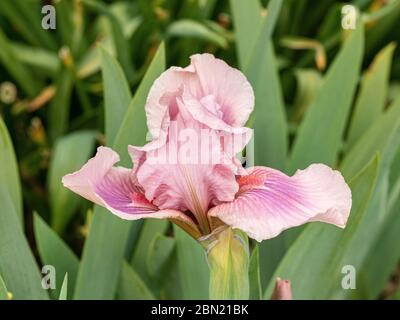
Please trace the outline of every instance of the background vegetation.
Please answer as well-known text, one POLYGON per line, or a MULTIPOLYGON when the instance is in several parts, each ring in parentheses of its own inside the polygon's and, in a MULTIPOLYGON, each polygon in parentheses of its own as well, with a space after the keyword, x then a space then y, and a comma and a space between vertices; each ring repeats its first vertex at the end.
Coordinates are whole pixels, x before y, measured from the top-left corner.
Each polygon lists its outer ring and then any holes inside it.
POLYGON ((341 25, 343 3, 339 1, 285 0, 281 1, 235 0, 137 0, 127 1, 71 0, 46 1, 32 0, 1 0, 0 8, 0 298, 29 299, 67 298, 130 299, 187 299, 208 297, 208 270, 202 249, 183 232, 164 221, 127 222, 118 219, 76 196, 61 186, 61 176, 77 169, 91 157, 97 145, 108 144, 122 155, 122 164, 129 166, 126 146, 144 144, 146 132, 144 104, 150 85, 164 69, 172 65, 186 66, 192 53, 210 52, 243 71, 252 83, 256 96, 256 107, 249 125, 255 128, 255 163, 281 169, 290 174, 314 162, 322 162, 340 169, 353 190, 353 208, 348 226, 344 231, 331 226, 317 223, 285 232, 277 238, 253 246, 250 273, 252 299, 268 298, 276 276, 291 279, 295 298, 329 298, 352 299, 400 298, 398 263, 400 254, 400 51, 397 46, 400 39, 400 0, 350 0, 360 11, 357 30, 344 30, 341 25), (42 265, 55 265, 57 273, 57 289, 46 291, 40 287, 42 265), (41 9, 44 4, 54 4, 57 13, 56 30, 43 30, 41 9), (343 290, 341 284, 344 265, 353 265, 357 271, 357 290, 343 290))

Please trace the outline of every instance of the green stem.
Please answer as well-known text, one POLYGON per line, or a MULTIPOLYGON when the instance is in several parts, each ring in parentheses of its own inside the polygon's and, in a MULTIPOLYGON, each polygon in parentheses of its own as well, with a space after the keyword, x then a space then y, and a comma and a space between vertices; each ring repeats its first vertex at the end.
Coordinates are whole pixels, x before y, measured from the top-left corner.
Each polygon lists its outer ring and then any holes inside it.
POLYGON ((205 249, 207 254, 207 259, 210 270, 210 285, 209 287, 210 299, 227 299, 231 300, 240 299, 249 299, 249 279, 248 275, 249 259, 249 249, 247 236, 239 230, 233 230, 225 226, 214 230, 211 234, 204 237, 199 240, 205 249))

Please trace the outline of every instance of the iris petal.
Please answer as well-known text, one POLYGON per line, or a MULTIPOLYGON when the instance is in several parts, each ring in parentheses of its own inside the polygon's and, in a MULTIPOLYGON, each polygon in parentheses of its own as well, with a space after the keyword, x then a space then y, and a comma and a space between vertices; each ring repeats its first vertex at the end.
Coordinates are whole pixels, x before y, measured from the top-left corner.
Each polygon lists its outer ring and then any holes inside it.
POLYGON ((233 202, 222 204, 211 209, 208 215, 217 217, 230 226, 243 230, 251 237, 259 241, 275 237, 284 230, 293 227, 312 221, 319 221, 329 223, 344 228, 351 210, 351 192, 340 173, 322 164, 314 164, 303 170, 298 170, 294 176, 290 177, 277 170, 264 167, 255 167, 249 170, 249 174, 238 179, 240 188, 233 202))
POLYGON ((161 219, 165 218, 178 220, 185 224, 190 225, 190 228, 197 229, 197 228, 191 219, 183 213, 177 210, 158 210, 160 209, 145 198, 143 190, 132 173, 132 170, 120 167, 113 167, 119 160, 119 156, 112 149, 105 147, 99 147, 94 158, 90 159, 79 171, 64 176, 62 180, 64 186, 83 197, 97 204, 106 208, 114 214, 124 219, 133 220, 144 218, 156 218, 161 219))
POLYGON ((153 137, 157 139, 165 112, 169 107, 170 101, 181 95, 181 90, 185 87, 188 92, 199 101, 208 96, 213 96, 219 107, 220 118, 228 125, 232 127, 242 127, 246 122, 254 106, 254 94, 251 86, 244 75, 238 70, 231 67, 222 60, 216 58, 210 54, 196 54, 191 57, 191 63, 187 68, 172 67, 163 73, 154 83, 150 90, 146 104, 147 125, 153 137))

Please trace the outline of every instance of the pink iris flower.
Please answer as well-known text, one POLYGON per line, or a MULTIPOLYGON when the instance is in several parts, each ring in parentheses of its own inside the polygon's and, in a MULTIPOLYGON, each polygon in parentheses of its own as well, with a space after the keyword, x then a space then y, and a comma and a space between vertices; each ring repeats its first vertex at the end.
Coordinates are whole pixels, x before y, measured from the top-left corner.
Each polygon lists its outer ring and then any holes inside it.
POLYGON ((128 146, 128 150, 134 164, 132 169, 113 166, 120 160, 118 154, 108 147, 99 147, 94 158, 90 159, 80 170, 63 177, 63 184, 72 191, 110 211, 121 218, 131 220, 146 218, 169 219, 197 239, 222 226, 227 226, 240 229, 258 241, 275 237, 284 230, 312 221, 319 221, 345 227, 351 208, 351 191, 340 173, 322 164, 314 164, 303 170, 299 170, 291 177, 275 169, 260 166, 244 169, 236 157, 245 147, 251 137, 252 131, 244 126, 254 106, 254 94, 251 86, 242 73, 209 54, 193 55, 187 68, 172 67, 163 73, 154 83, 149 93, 146 104, 147 126, 153 139, 143 147, 128 146))

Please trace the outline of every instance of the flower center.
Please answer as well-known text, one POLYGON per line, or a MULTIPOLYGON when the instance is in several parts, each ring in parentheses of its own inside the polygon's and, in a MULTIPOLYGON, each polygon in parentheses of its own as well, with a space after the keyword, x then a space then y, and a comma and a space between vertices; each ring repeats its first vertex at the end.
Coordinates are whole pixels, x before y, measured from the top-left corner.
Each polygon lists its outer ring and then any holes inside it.
POLYGON ((202 207, 201 203, 198 196, 194 185, 190 176, 187 171, 183 167, 182 173, 186 182, 187 187, 188 189, 191 200, 192 208, 192 212, 196 219, 199 225, 199 228, 203 234, 209 234, 211 231, 210 225, 207 216, 206 209, 202 207))

